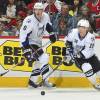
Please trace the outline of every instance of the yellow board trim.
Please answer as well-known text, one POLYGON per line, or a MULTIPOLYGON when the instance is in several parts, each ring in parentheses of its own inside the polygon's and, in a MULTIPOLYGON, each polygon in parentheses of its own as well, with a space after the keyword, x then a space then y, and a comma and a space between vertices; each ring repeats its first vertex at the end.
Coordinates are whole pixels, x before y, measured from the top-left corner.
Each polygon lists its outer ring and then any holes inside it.
MULTIPOLYGON (((49 81, 54 83, 58 86, 57 87, 65 88, 69 87, 67 88, 73 88, 76 87, 74 88, 80 87, 78 88, 83 87, 92 87, 91 83, 84 77, 80 78, 82 77, 58 77, 60 78, 56 77, 51 77, 49 81)), ((0 77, 0 87, 23 87, 23 88, 28 86, 28 83, 29 77, 0 77)))

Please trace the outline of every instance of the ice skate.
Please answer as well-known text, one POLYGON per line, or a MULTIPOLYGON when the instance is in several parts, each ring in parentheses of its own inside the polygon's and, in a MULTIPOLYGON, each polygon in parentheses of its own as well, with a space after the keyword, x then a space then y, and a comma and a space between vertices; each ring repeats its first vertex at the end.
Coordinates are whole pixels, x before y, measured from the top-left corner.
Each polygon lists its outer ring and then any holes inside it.
POLYGON ((100 91, 100 84, 95 84, 97 85, 93 85, 94 88, 100 91))
POLYGON ((43 85, 44 87, 48 87, 51 88, 57 86, 55 84, 47 81, 44 81, 43 85))
POLYGON ((30 79, 28 83, 29 87, 37 88, 39 86, 32 81, 30 79))

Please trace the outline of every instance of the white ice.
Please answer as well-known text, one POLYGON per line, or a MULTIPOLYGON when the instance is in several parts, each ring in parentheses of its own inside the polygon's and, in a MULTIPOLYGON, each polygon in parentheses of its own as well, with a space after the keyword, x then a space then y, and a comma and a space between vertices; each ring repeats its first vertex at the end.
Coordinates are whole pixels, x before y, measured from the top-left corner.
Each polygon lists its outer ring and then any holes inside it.
POLYGON ((48 88, 36 89, 30 88, 32 89, 28 88, 0 88, 0 100, 100 100, 100 91, 98 91, 92 88, 62 88, 64 89, 59 88, 47 89, 48 88), (45 90, 45 94, 43 97, 41 94, 42 89, 44 92, 45 90))

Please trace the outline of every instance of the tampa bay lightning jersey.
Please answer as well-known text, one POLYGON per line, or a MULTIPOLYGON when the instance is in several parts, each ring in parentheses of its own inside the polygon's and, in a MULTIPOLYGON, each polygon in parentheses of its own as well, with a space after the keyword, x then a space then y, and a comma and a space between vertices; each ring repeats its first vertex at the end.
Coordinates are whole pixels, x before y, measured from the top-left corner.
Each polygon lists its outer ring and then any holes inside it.
POLYGON ((95 40, 95 36, 89 32, 86 34, 84 38, 81 38, 79 32, 77 28, 72 30, 71 30, 68 35, 68 36, 65 37, 65 43, 67 41, 72 42, 73 50, 75 55, 79 52, 80 52, 84 55, 85 59, 87 59, 93 56, 94 54, 94 50, 95 40))
POLYGON ((38 21, 34 14, 31 15, 25 18, 23 22, 22 26, 20 30, 20 37, 19 35, 20 39, 21 46, 23 46, 23 42, 25 46, 27 43, 31 45, 32 44, 34 44, 40 46, 42 45, 42 39, 44 32, 45 34, 46 28, 46 24, 49 23, 51 24, 50 19, 48 14, 44 12, 42 15, 41 20, 42 21, 38 21))

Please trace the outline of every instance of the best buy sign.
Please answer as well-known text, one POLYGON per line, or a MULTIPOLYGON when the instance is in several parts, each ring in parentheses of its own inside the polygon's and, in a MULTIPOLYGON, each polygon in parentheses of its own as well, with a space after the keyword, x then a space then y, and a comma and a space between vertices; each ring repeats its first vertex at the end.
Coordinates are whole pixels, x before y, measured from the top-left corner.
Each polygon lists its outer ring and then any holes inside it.
MULTIPOLYGON (((0 60, 1 58, 0 62, 1 66, 5 69, 7 69, 11 68, 11 67, 16 65, 17 63, 21 61, 22 58, 23 60, 22 52, 21 47, 20 49, 19 43, 20 42, 16 41, 10 40, 12 41, 8 41, 4 42, 1 46, 0 44, 0 60)), ((26 71, 31 71, 32 69, 33 68, 29 67, 27 61, 24 61, 24 62, 14 68, 13 70, 26 71)))
MULTIPOLYGON (((22 51, 21 49, 18 41, 16 41, 10 40, 12 41, 8 41, 4 42, 1 46, 0 44, 0 64, 4 69, 8 69, 12 67, 13 66, 14 66, 23 59, 22 51)), ((62 50, 66 47, 65 46, 63 41, 58 41, 50 45, 46 48, 46 52, 50 55, 49 63, 53 69, 54 68, 55 68, 62 59, 63 58, 62 54, 62 50)), ((24 62, 14 68, 13 70, 22 71, 32 71, 32 67, 27 66, 29 65, 27 61, 25 60, 24 62)), ((67 71, 65 70, 72 71, 80 71, 74 64, 71 66, 67 66, 63 64, 59 66, 58 70, 62 70, 67 71)))
MULTIPOLYGON (((62 54, 62 50, 66 47, 65 46, 63 41, 56 41, 56 42, 52 44, 49 46, 48 45, 47 52, 50 56, 49 64, 50 64, 52 68, 55 68, 59 63, 59 61, 60 63, 63 58, 62 54)), ((80 71, 74 64, 71 66, 67 66, 63 64, 59 66, 58 69, 59 70, 60 70, 67 71, 65 70, 71 71, 80 72, 80 71)))

